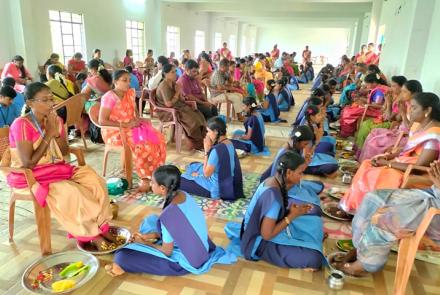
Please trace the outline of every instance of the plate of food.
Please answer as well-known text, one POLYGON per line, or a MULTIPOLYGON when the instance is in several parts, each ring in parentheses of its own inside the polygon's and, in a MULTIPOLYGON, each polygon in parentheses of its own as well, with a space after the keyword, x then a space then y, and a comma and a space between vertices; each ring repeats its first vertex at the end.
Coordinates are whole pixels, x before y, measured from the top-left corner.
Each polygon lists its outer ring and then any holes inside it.
POLYGON ((340 188, 334 187, 330 187, 332 188, 328 189, 327 193, 329 196, 339 200, 342 198, 345 193, 345 190, 340 188))
POLYGON ((24 272, 22 276, 22 286, 27 290, 35 294, 64 294, 72 292, 80 288, 92 279, 95 275, 99 267, 98 259, 93 255, 79 251, 67 251, 40 258, 29 266, 24 272))
POLYGON ((338 202, 329 202, 331 203, 324 204, 322 207, 322 212, 327 216, 330 218, 340 221, 351 221, 353 217, 353 215, 347 213, 338 207, 338 202))
POLYGON ((128 244, 131 236, 131 232, 127 229, 122 227, 110 226, 109 231, 110 235, 114 237, 113 241, 109 242, 105 245, 100 247, 104 250, 100 250, 91 242, 83 242, 77 241, 77 248, 81 251, 91 254, 96 255, 104 255, 109 254, 123 247, 128 244))
POLYGON ((351 239, 345 239, 341 240, 338 240, 336 243, 337 248, 338 248, 342 251, 346 252, 350 251, 355 248, 354 247, 353 243, 351 239))

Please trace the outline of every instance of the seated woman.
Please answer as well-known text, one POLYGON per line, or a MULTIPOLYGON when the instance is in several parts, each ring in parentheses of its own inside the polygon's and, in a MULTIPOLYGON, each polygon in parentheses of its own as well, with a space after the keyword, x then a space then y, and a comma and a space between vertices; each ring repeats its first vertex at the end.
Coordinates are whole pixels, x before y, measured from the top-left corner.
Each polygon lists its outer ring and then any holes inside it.
POLYGON ((40 80, 46 82, 48 79, 47 74, 46 76, 47 68, 51 65, 56 65, 60 68, 61 68, 63 73, 65 72, 65 68, 63 64, 60 61, 60 59, 59 54, 55 53, 52 53, 49 58, 44 64, 44 72, 40 73, 40 80))
MULTIPOLYGON (((297 126, 292 129, 289 140, 278 152, 273 162, 272 163, 261 176, 260 182, 262 182, 270 176, 275 176, 276 172, 276 164, 281 156, 289 151, 293 151, 301 155, 305 158, 307 166, 314 162, 314 158, 316 162, 316 157, 312 156, 310 152, 310 145, 311 145, 315 135, 309 126, 304 125, 300 126, 297 126)), ((300 184, 292 187, 288 193, 289 197, 308 202, 316 206, 314 208, 318 211, 320 211, 320 200, 318 195, 321 193, 324 188, 323 182, 317 181, 313 181, 301 180, 300 184)))
MULTIPOLYGON (((160 83, 157 89, 156 96, 158 107, 174 108, 176 110, 177 120, 182 126, 186 136, 189 140, 189 149, 201 150, 203 147, 203 142, 206 132, 206 122, 204 116, 200 111, 192 109, 190 106, 185 103, 180 88, 176 84, 176 67, 172 64, 165 64, 162 69, 163 80, 160 83)), ((159 111, 157 113, 160 120, 165 122, 173 119, 172 113, 159 111)))
POLYGON ((287 192, 300 182, 302 173, 306 167, 305 160, 297 153, 289 151, 280 157, 277 163, 275 176, 268 178, 260 184, 253 196, 245 214, 242 224, 231 222, 226 225, 225 231, 232 244, 227 248, 249 260, 262 260, 280 267, 289 268, 303 268, 309 270, 316 270, 320 269, 324 260, 322 252, 323 227, 320 215, 313 210, 314 206, 306 202, 299 202, 289 197, 287 192))
POLYGON ((266 68, 265 63, 266 59, 265 55, 261 54, 258 57, 258 61, 256 62, 254 67, 255 71, 255 79, 262 81, 264 86, 270 79, 273 79, 272 73, 271 72, 266 70, 266 68))
POLYGON ((296 126, 304 124, 305 120, 304 121, 305 115, 305 111, 310 104, 315 105, 319 107, 323 107, 324 96, 325 92, 321 89, 319 88, 315 90, 314 90, 309 98, 305 100, 298 113, 293 124, 291 125, 296 126))
POLYGON ((286 88, 286 84, 284 80, 277 80, 272 90, 276 96, 276 99, 279 110, 283 112, 287 112, 289 111, 292 104, 291 101, 291 91, 286 88))
POLYGON ((366 116, 376 118, 380 117, 382 114, 381 109, 385 101, 385 95, 389 88, 388 86, 380 84, 381 80, 378 74, 368 74, 364 80, 366 86, 370 91, 369 95, 367 100, 362 97, 355 103, 350 106, 347 106, 342 110, 340 118, 340 128, 342 137, 347 137, 353 135, 356 130, 358 120, 362 117, 366 106, 364 105, 368 104, 370 106, 367 111, 366 116))
POLYGON ((85 62, 82 58, 82 53, 78 52, 73 55, 73 56, 68 62, 67 76, 70 81, 75 82, 76 80, 76 76, 81 73, 86 73, 87 71, 86 67, 85 62))
POLYGON ((338 162, 335 158, 336 148, 336 140, 330 136, 324 136, 324 122, 326 118, 325 110, 314 105, 309 105, 305 112, 305 125, 309 127, 313 132, 314 136, 311 149, 305 152, 313 155, 312 160, 305 171, 306 174, 319 175, 330 175, 338 170, 338 162))
POLYGON ((0 88, 0 128, 3 128, 11 126, 15 119, 20 116, 20 110, 13 103, 13 101, 17 95, 15 90, 9 86, 4 86, 0 88))
MULTIPOLYGON (((105 180, 96 174, 94 170, 88 166, 75 167, 63 161, 63 155, 67 153, 67 141, 62 123, 52 109, 54 102, 52 94, 49 87, 38 81, 27 86, 25 94, 26 100, 26 113, 14 121, 10 128, 10 157, 3 157, 2 160, 9 158, 11 162, 2 164, 13 167, 32 169, 37 182, 32 188, 37 202, 41 207, 48 206, 52 215, 72 237, 85 242, 93 241, 94 245, 99 249, 105 248, 107 242, 115 240, 108 233, 109 225, 112 215, 105 180)), ((10 187, 18 189, 28 187, 23 174, 10 173, 7 177, 7 182, 10 187)))
MULTIPOLYGON (((410 103, 411 99, 418 93, 423 91, 422 86, 418 80, 408 80, 403 86, 399 98, 393 104, 391 119, 393 120, 389 129, 387 128, 376 128, 371 131, 366 139, 364 144, 358 155, 358 161, 361 162, 371 158, 376 155, 384 153, 392 148, 395 144, 401 132, 405 132, 407 134, 411 127, 409 115, 410 103), (397 109, 397 115, 396 112, 396 107, 397 109)), ((407 138, 406 134, 399 142, 399 147, 402 148, 406 145, 407 138)))
POLYGON ((199 70, 199 74, 201 81, 205 87, 209 87, 210 83, 210 80, 214 70, 214 67, 212 62, 211 59, 207 53, 201 53, 200 56, 199 66, 200 66, 199 70))
POLYGON ((48 80, 45 84, 50 88, 55 100, 56 104, 60 103, 69 98, 75 94, 74 86, 73 82, 65 78, 60 67, 56 65, 51 65, 47 67, 46 75, 48 80))
POLYGON ((33 79, 30 73, 24 66, 24 60, 22 56, 16 55, 11 62, 7 63, 4 67, 0 77, 2 80, 7 77, 13 78, 16 82, 14 89, 19 92, 23 92, 26 85, 33 81, 33 79))
POLYGON ((359 169, 353 179, 351 187, 345 194, 339 205, 344 211, 352 213, 357 211, 365 195, 370 192, 379 189, 398 189, 402 183, 404 172, 410 163, 420 166, 428 166, 435 160, 439 158, 440 130, 440 101, 437 95, 430 93, 426 93, 422 92, 415 95, 411 102, 411 108, 410 121, 420 124, 418 129, 411 133, 406 145, 401 153, 397 152, 393 154, 378 155, 369 160, 363 161, 359 169))
POLYGON ((263 118, 264 122, 278 122, 280 121, 279 114, 280 116, 280 111, 278 107, 279 105, 277 102, 277 97, 279 93, 279 87, 274 80, 269 80, 266 86, 268 91, 269 91, 267 95, 266 95, 261 107, 260 112, 263 118))
POLYGON ((93 106, 96 102, 100 100, 103 95, 110 90, 111 90, 112 80, 111 74, 102 66, 101 67, 98 59, 93 59, 88 62, 89 76, 86 81, 86 86, 82 90, 88 100, 85 105, 85 109, 88 114, 91 106, 93 106))
MULTIPOLYGON (((141 118, 137 112, 136 99, 136 94, 134 89, 130 88, 130 74, 125 70, 118 70, 113 74, 114 88, 105 94, 102 98, 99 116, 99 124, 107 126, 112 126, 121 127, 126 137, 127 143, 133 154, 136 172, 140 179, 138 192, 145 192, 150 190, 149 180, 154 170, 165 162, 166 154, 166 146, 164 137, 160 132, 154 129, 149 120, 141 118)), ((119 130, 109 129, 103 128, 101 132, 105 143, 112 146, 122 146, 122 138, 119 130)))
POLYGON ((243 197, 243 188, 241 167, 232 142, 226 136, 226 123, 219 117, 214 117, 208 121, 207 130, 207 134, 204 140, 204 147, 205 155, 203 163, 197 162, 192 163, 187 166, 185 172, 182 176, 180 189, 188 193, 200 196, 232 201, 243 197))
POLYGON ((355 145, 358 150, 361 150, 366 139, 368 135, 373 129, 378 128, 387 128, 387 129, 391 127, 391 123, 396 117, 398 113, 398 100, 401 93, 402 87, 406 81, 406 78, 403 76, 393 76, 391 79, 391 85, 390 90, 385 95, 385 102, 382 108, 382 116, 376 119, 368 119, 360 123, 360 127, 356 135, 355 145))
POLYGON ((236 258, 215 245, 209 238, 207 225, 202 210, 190 195, 179 190, 181 178, 179 169, 171 165, 165 165, 155 169, 152 180, 152 188, 154 193, 165 198, 163 210, 159 216, 151 215, 145 218, 139 228, 139 232, 133 233, 131 243, 116 252, 114 258, 114 262, 105 267, 107 273, 113 276, 121 275, 126 272, 133 273, 144 273, 167 276, 178 276, 188 274, 201 274, 210 270, 213 264, 219 263, 224 264, 231 264, 236 262, 236 258))
MULTIPOLYGON (((430 164, 429 176, 434 185, 429 189, 403 189, 391 190, 387 189, 374 191, 367 194, 360 206, 359 209, 352 222, 354 249, 345 256, 344 261, 336 265, 337 268, 347 274, 354 276, 362 276, 369 272, 369 273, 380 271, 385 265, 392 247, 398 240, 412 236, 418 228, 429 209, 434 208, 440 209, 440 163, 436 161, 430 164)), ((440 216, 436 215, 433 219, 426 232, 426 235, 433 240, 438 240, 440 232, 440 216)))
POLYGON ((245 113, 246 111, 247 118, 244 123, 245 130, 235 130, 233 133, 233 139, 231 140, 235 148, 245 151, 247 153, 251 153, 255 154, 259 153, 264 152, 267 147, 265 147, 265 130, 264 121, 262 116, 258 110, 258 107, 255 98, 251 97, 245 97, 243 100, 243 109, 245 113))

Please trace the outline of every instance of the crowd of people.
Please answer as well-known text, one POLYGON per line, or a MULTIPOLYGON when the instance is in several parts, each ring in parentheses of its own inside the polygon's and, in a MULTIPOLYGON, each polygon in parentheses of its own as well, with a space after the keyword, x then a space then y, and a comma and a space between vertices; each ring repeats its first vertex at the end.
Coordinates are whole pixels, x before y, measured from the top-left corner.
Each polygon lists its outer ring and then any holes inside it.
MULTIPOLYGON (((235 58, 225 42, 215 53, 203 51, 194 59, 186 49, 179 61, 175 55, 154 57, 153 51, 149 49, 144 62, 135 62, 129 49, 120 65, 113 66, 101 60, 101 50, 95 49, 91 60, 86 63, 77 52, 65 67, 54 52, 40 70, 40 81, 36 83, 19 55, 3 67, 0 94, 0 127, 9 128, 9 147, 2 157, 2 164, 32 169, 37 182, 33 191, 40 206, 48 206, 54 216, 72 238, 93 243, 97 249, 104 249, 114 240, 109 233, 111 214, 105 180, 89 166, 75 167, 62 160, 68 149, 68 130, 64 126, 67 110, 54 111, 54 106, 81 92, 86 96, 83 118, 93 142, 120 147, 125 141, 133 154, 134 168, 140 180, 136 192, 143 193, 151 191, 165 198, 162 214, 146 217, 129 245, 116 253, 112 264, 105 267, 112 277, 128 272, 173 275, 207 272, 214 263, 232 264, 238 255, 250 260, 264 260, 280 267, 318 270, 326 263, 322 247, 324 236, 319 195, 324 189, 323 182, 302 180, 303 174, 334 178, 339 167, 336 157, 336 138, 329 129, 340 124, 340 137, 354 136, 356 156, 360 164, 351 186, 339 203, 339 208, 353 215, 353 241, 355 248, 337 268, 355 276, 380 270, 385 264, 393 242, 413 233, 430 207, 440 208, 440 101, 436 94, 423 91, 421 82, 401 76, 385 77, 378 66, 380 53, 374 53, 374 44, 364 45, 359 53, 351 58, 343 55, 338 66, 326 65, 315 75, 310 47, 305 46, 300 64, 295 61, 296 53, 281 53, 276 44, 270 52, 235 58), (192 195, 231 201, 244 197, 242 172, 237 149, 258 157, 266 152, 265 124, 293 123, 290 135, 262 176, 241 223, 229 222, 224 229, 231 242, 226 250, 213 244, 209 237, 203 212, 193 200, 192 195), (173 165, 165 165, 167 146, 164 137, 139 110, 140 95, 144 88, 159 109, 153 110, 161 122, 176 120, 182 126, 188 149, 203 152, 203 161, 189 164, 183 174, 173 165), (425 167, 434 185, 430 188, 400 189, 406 168, 412 164, 425 167), (294 92, 304 83, 311 83, 311 95, 300 108, 296 118, 289 118, 289 110, 295 106, 294 92), (245 129, 227 133, 228 120, 217 107, 222 103, 231 104, 235 120, 242 122, 245 129), (88 119, 91 108, 99 108, 99 128, 88 119), (341 94, 338 104, 333 97, 339 89, 341 94)), ((9 187, 23 187, 23 175, 12 173, 7 176, 9 187)), ((440 241, 440 220, 435 218, 428 231, 429 236, 440 241)))

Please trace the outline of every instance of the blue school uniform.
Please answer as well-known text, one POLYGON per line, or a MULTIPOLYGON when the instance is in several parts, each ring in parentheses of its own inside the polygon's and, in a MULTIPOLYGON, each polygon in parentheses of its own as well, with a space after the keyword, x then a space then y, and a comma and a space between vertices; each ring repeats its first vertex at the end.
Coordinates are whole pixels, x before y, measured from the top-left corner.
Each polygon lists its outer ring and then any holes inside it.
POLYGON ((11 126, 11 125, 16 118, 20 116, 20 112, 17 108, 16 105, 12 104, 8 106, 7 107, 0 104, 0 127, 2 127, 11 126))
POLYGON ((268 103, 268 107, 265 109, 261 109, 259 110, 265 122, 276 122, 280 121, 279 117, 280 113, 279 106, 276 98, 274 94, 273 93, 269 93, 269 94, 265 96, 265 101, 269 102, 268 103))
POLYGON ((235 149, 239 149, 256 154, 260 153, 265 151, 265 141, 264 137, 265 131, 265 127, 263 118, 259 112, 248 117, 244 123, 245 130, 238 130, 234 131, 233 135, 234 137, 238 136, 242 136, 247 134, 248 130, 252 128, 252 135, 250 140, 236 139, 231 140, 234 145, 235 149))

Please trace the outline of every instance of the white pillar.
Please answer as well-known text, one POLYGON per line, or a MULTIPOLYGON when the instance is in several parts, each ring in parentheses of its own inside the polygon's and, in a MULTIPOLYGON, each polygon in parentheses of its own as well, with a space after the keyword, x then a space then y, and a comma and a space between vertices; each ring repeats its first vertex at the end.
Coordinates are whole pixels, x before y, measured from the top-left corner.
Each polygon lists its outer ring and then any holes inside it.
POLYGON ((379 29, 381 15, 382 9, 382 0, 373 0, 372 10, 371 15, 370 25, 368 38, 368 42, 372 42, 375 43, 377 38, 378 29, 379 29))

